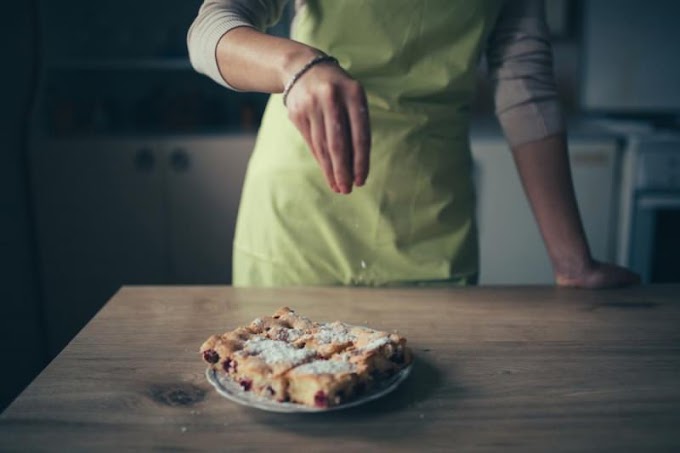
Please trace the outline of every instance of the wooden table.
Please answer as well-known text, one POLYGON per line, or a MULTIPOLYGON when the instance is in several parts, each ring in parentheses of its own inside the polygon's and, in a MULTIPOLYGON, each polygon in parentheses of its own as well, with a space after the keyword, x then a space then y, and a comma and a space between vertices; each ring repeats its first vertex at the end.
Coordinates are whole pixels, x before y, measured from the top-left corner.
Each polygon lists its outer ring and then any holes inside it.
MULTIPOLYGON (((596 292, 537 287, 448 289, 318 289, 258 290, 220 287, 124 287, 0 417, 0 450, 191 450, 354 451, 425 451, 457 449, 467 451, 680 451, 680 286, 660 286, 596 292), (417 359, 412 375, 393 395, 363 407, 327 414, 273 414, 242 407, 220 397, 207 382, 197 348, 209 334, 225 331, 275 309, 286 304, 318 320, 340 320, 400 332, 408 338, 417 359)), ((2 372, 11 372, 11 364, 5 362, 2 372)))

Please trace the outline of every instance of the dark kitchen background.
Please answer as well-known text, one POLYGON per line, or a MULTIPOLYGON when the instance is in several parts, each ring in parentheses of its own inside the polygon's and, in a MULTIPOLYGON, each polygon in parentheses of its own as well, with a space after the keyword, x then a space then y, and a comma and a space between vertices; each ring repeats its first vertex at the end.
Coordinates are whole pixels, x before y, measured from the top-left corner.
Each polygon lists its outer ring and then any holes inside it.
MULTIPOLYGON (((229 284, 231 271, 231 242, 243 175, 266 100, 266 95, 230 92, 193 71, 187 57, 186 32, 200 5, 200 0, 159 1, 28 0, 3 4, 2 21, 3 44, 0 173, 0 337, 4 363, 0 381, 0 411, 11 401, 123 284, 229 284)), ((678 58, 680 3, 673 0, 574 1, 547 0, 548 16, 553 39, 557 80, 570 123, 570 153, 578 199, 594 256, 632 266, 648 282, 680 282, 680 65, 678 58)), ((472 136, 481 241, 481 284, 551 284, 551 268, 493 113, 490 89, 480 68, 480 87, 472 136)), ((269 32, 285 36, 292 13, 288 10, 282 23, 269 32)))

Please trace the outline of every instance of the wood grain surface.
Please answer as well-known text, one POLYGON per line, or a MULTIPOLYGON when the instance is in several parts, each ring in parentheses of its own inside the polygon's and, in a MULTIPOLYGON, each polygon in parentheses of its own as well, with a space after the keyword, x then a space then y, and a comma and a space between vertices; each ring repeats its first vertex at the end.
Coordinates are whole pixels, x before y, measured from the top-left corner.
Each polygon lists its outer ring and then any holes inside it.
MULTIPOLYGON (((0 451, 178 450, 362 451, 680 451, 680 286, 654 286, 598 292, 535 287, 436 289, 237 289, 222 287, 124 287, 0 417, 0 451), (327 414, 273 414, 239 406, 221 397, 204 378, 204 366, 196 350, 208 335, 229 330, 286 304, 319 321, 341 320, 405 334, 417 357, 413 373, 393 395, 365 406, 327 414)), ((11 372, 11 363, 3 363, 3 372, 11 372)))

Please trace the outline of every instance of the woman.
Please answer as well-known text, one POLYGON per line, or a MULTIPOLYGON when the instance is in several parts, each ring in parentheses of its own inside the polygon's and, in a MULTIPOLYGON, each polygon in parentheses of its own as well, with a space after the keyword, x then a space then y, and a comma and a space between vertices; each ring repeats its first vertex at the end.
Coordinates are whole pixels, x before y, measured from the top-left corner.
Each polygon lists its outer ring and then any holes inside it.
POLYGON ((366 0, 298 0, 292 40, 268 36, 260 31, 279 19, 286 0, 205 0, 187 38, 193 67, 223 85, 237 90, 275 93, 269 101, 245 181, 234 246, 234 284, 242 286, 320 285, 469 284, 477 281, 478 253, 468 133, 470 105, 474 95, 476 67, 485 50, 495 85, 496 110, 545 241, 559 286, 604 287, 634 283, 637 277, 626 269, 597 262, 591 257, 574 198, 562 122, 551 69, 551 53, 541 0, 366 0))

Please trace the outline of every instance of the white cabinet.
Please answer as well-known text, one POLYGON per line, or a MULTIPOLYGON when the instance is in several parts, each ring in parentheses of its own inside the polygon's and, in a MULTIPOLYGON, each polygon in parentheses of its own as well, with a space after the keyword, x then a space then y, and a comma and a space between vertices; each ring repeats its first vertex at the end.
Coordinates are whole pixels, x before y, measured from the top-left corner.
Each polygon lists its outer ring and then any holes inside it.
POLYGON ((172 252, 170 272, 172 282, 186 284, 225 284, 231 282, 231 255, 235 221, 246 166, 254 145, 254 136, 242 135, 227 139, 213 138, 165 140, 162 145, 169 168, 166 187, 169 206, 167 212, 168 244, 172 252))
POLYGON ((48 341, 51 355, 56 354, 114 293, 123 284, 229 283, 231 274, 231 246, 235 219, 245 168, 254 143, 253 135, 171 138, 52 140, 34 144, 31 161, 34 203, 40 254, 48 341))
MULTIPOLYGON (((538 229, 525 196, 508 146, 501 137, 473 137, 472 144, 478 203, 477 210, 480 238, 480 284, 553 284, 552 268, 538 229)), ((570 157, 576 194, 585 229, 594 257, 603 260, 615 260, 615 193, 618 156, 618 142, 612 138, 569 138, 570 157)))

